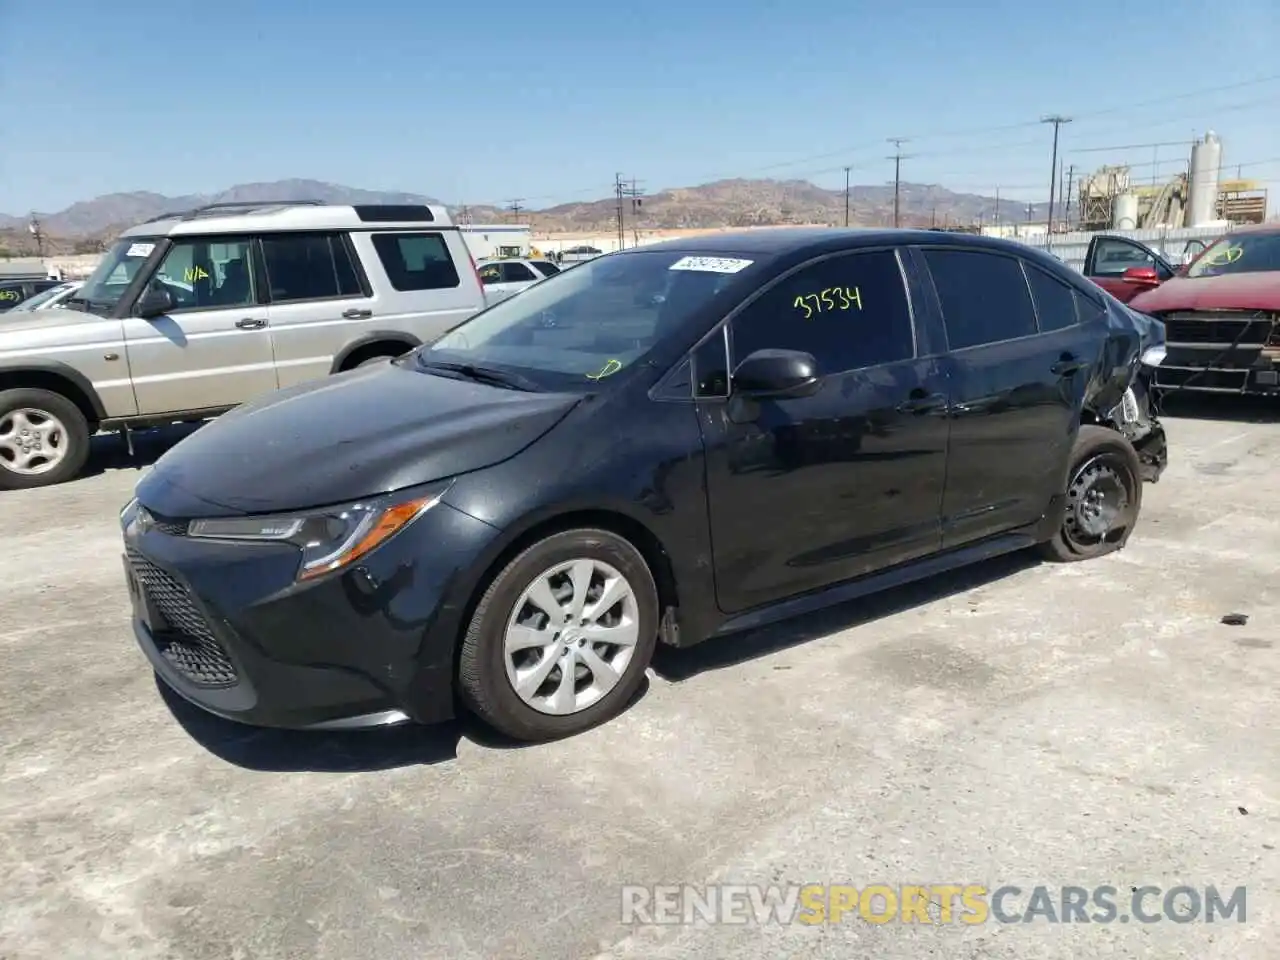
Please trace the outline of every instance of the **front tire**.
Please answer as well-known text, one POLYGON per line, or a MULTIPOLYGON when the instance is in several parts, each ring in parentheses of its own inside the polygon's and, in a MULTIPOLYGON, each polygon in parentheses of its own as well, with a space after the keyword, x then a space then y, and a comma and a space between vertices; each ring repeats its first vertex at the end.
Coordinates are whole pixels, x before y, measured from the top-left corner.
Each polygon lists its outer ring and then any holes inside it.
POLYGON ((1143 489, 1139 457, 1128 440, 1116 431, 1096 425, 1082 425, 1072 450, 1066 490, 1066 509, 1062 525, 1052 539, 1041 545, 1042 553, 1049 559, 1059 562, 1071 562, 1099 557, 1123 548, 1136 523, 1141 509, 1143 489))
POLYGON ((86 418, 74 403, 62 395, 51 391, 31 388, 18 388, 0 391, 0 489, 26 489, 60 484, 78 475, 88 459, 90 435, 86 418))
POLYGON ((497 575, 478 602, 461 645, 458 681, 463 700, 485 723, 513 739, 531 742, 552 740, 580 733, 618 714, 638 691, 656 644, 659 617, 656 585, 644 558, 632 544, 612 532, 598 529, 576 529, 552 535, 523 551, 497 575))

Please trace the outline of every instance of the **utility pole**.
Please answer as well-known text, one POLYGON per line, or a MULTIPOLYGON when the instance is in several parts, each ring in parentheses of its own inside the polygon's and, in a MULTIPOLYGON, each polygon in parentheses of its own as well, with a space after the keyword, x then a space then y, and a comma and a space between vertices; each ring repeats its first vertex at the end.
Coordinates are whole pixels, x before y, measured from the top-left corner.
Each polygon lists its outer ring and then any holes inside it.
POLYGON ((995 212, 994 214, 995 226, 999 227, 1000 223, 1000 188, 997 186, 995 190, 995 212))
POLYGON ((619 250, 620 252, 625 245, 624 206, 623 208, 624 186, 623 177, 621 173, 615 173, 616 213, 619 250))
POLYGON ((44 237, 39 219, 38 219, 34 213, 30 216, 29 231, 33 237, 37 246, 37 256, 42 259, 44 255, 43 245, 44 241, 44 237))
POLYGON ((1062 124, 1071 122, 1071 118, 1055 114, 1042 118, 1041 123, 1052 123, 1054 128, 1051 165, 1051 173, 1049 203, 1046 234, 1046 249, 1051 249, 1054 211, 1055 190, 1058 171, 1057 160, 1059 137, 1059 129, 1062 124))
POLYGON ((521 209, 523 198, 519 198, 508 201, 507 210, 512 214, 512 222, 519 223, 519 216, 521 209))
POLYGON ((642 192, 638 187, 638 183, 637 179, 633 177, 630 182, 630 186, 626 193, 631 202, 633 245, 639 246, 638 229, 638 222, 642 205, 642 192))
POLYGON ((894 159, 895 165, 894 190, 894 228, 900 227, 900 165, 902 160, 909 158, 901 153, 901 145, 906 142, 907 138, 889 138, 887 141, 895 145, 895 154, 888 159, 894 159))
POLYGON ((1065 225, 1070 229, 1071 221, 1071 203, 1073 190, 1075 166, 1073 164, 1068 167, 1067 175, 1066 194, 1066 200, 1063 210, 1063 220, 1065 225))
POLYGON ((936 228, 937 224, 936 213, 936 200, 932 206, 931 223, 931 228, 936 228))
POLYGON ((844 225, 847 229, 850 225, 850 166, 844 166, 845 179, 844 202, 844 225))

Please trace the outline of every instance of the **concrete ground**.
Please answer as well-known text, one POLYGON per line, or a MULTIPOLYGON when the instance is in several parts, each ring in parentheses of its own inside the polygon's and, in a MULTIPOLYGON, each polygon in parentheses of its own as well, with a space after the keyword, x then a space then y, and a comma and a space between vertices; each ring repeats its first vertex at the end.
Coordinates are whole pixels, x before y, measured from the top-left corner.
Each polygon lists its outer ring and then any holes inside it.
POLYGON ((1143 523, 1126 551, 1098 562, 1056 567, 1008 557, 949 580, 899 591, 771 630, 662 656, 646 694, 621 718, 584 736, 549 746, 506 748, 466 724, 335 736, 254 731, 214 720, 163 698, 129 632, 115 515, 138 476, 110 439, 94 461, 101 472, 57 489, 0 495, 0 624, 0 958, 68 958, 528 958, 1068 958, 1102 956, 1249 960, 1280 955, 1280 746, 1277 683, 1280 679, 1280 427, 1264 406, 1200 405, 1169 421, 1173 466, 1147 494, 1143 523), (1247 886, 1247 921, 1137 924, 872 924, 850 917, 837 925, 623 925, 621 884, 756 883, 1114 885, 1123 910, 1131 886, 1247 886), (1249 615, 1243 627, 1218 622, 1231 611, 1249 615))

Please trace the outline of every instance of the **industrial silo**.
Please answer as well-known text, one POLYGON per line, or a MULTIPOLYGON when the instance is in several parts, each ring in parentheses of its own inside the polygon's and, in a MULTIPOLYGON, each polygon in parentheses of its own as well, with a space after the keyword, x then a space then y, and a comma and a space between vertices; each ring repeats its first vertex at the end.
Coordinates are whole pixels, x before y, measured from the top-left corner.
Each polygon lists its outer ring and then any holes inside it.
POLYGON ((1112 224, 1114 229, 1129 230, 1136 229, 1138 225, 1139 205, 1138 197, 1131 193, 1118 194, 1113 198, 1112 211, 1112 224))
POLYGON ((1218 218, 1216 209, 1219 190, 1218 185, 1222 154, 1221 142, 1213 131, 1208 131, 1202 140, 1196 141, 1191 148, 1190 175, 1185 225, 1192 227, 1198 227, 1215 222, 1218 218))

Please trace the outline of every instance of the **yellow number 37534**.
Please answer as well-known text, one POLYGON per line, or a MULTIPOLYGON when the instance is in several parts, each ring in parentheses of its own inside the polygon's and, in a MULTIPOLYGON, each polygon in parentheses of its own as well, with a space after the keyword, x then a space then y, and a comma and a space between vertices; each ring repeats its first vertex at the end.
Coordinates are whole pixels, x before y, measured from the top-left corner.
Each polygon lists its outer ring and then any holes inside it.
POLYGON ((817 314, 855 309, 863 310, 859 287, 831 287, 819 292, 797 296, 793 302, 793 307, 804 312, 804 319, 808 319, 817 314))

